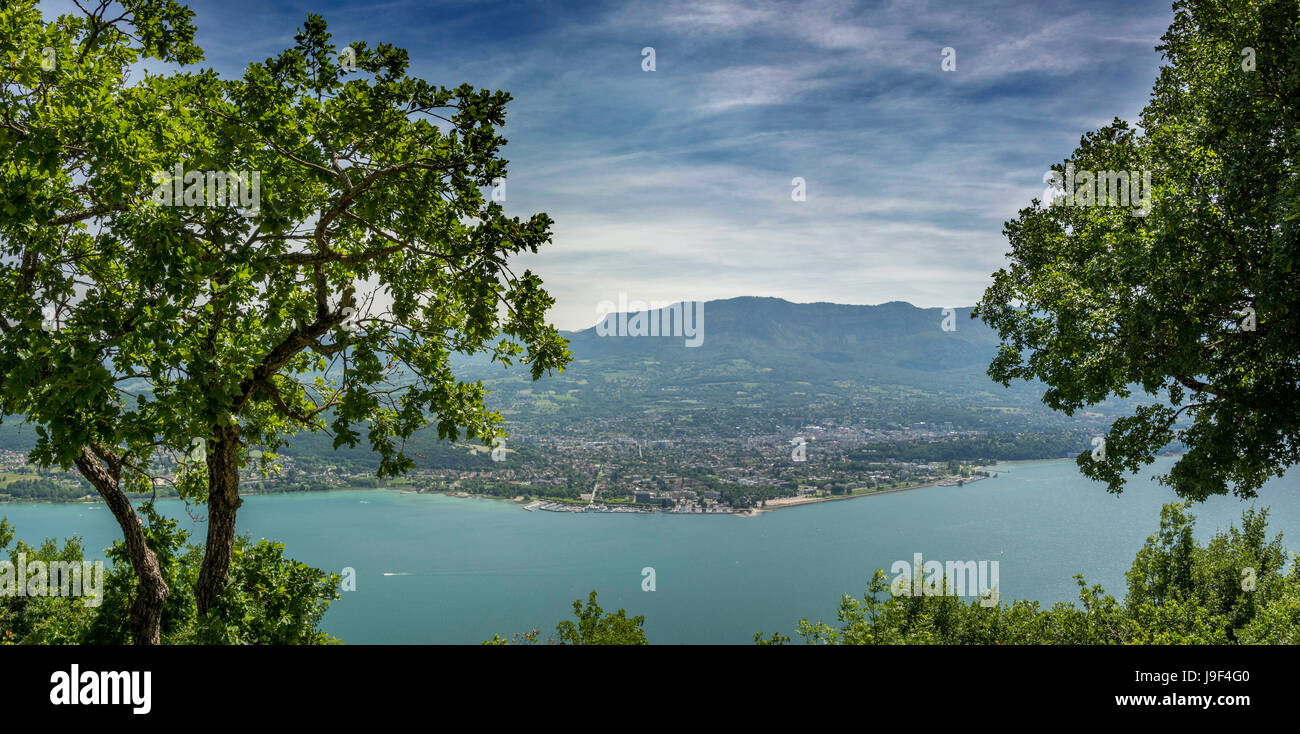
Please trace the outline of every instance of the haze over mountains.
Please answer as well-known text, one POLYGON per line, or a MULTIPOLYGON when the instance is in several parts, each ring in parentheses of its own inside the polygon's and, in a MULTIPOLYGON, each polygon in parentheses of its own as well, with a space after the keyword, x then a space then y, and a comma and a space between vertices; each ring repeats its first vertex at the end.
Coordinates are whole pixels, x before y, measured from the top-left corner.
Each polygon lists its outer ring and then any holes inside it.
MULTIPOLYGON (((575 360, 563 373, 532 382, 524 370, 506 370, 479 360, 462 360, 463 379, 483 379, 493 393, 491 404, 516 420, 575 412, 606 415, 663 411, 734 408, 747 410, 808 408, 811 418, 820 410, 857 406, 876 419, 959 421, 972 418, 972 411, 1002 418, 1020 416, 1007 427, 1064 419, 1041 405, 1042 386, 1024 383, 1003 387, 985 373, 1000 344, 996 332, 961 307, 949 321, 954 330, 944 330, 945 311, 896 301, 878 305, 798 304, 777 298, 743 297, 703 303, 702 343, 692 348, 681 331, 671 336, 631 336, 614 325, 615 314, 606 315, 603 326, 565 333, 575 360)), ((1097 408, 1098 417, 1124 408, 1118 402, 1097 408)))
MULTIPOLYGON (((452 358, 456 374, 462 381, 483 380, 490 392, 487 403, 506 417, 511 434, 576 432, 595 437, 604 434, 650 438, 695 436, 734 437, 821 423, 874 426, 949 423, 962 430, 1012 431, 1074 427, 1084 423, 1099 425, 1131 410, 1135 401, 1113 401, 1068 418, 1041 405, 1042 386, 1023 382, 1003 388, 985 373, 1000 344, 996 332, 970 315, 970 308, 956 308, 952 331, 944 331, 944 311, 896 301, 878 305, 802 304, 766 297, 740 297, 703 304, 703 342, 688 348, 685 336, 600 336, 596 327, 564 333, 575 359, 567 370, 532 381, 526 368, 489 364, 482 356, 452 358)), ((0 447, 26 450, 35 438, 31 430, 12 417, 0 429, 0 447)), ((294 446, 317 453, 330 452, 328 435, 303 433, 294 439, 294 446)), ((436 454, 436 431, 424 431, 415 444, 436 454)), ((344 452, 358 457, 370 451, 363 445, 344 452)))
MULTIPOLYGON (((692 348, 681 331, 665 336, 619 336, 617 327, 565 332, 575 359, 567 370, 532 381, 526 367, 503 368, 480 357, 455 357, 453 367, 462 381, 484 380, 488 405, 503 415, 517 466, 547 463, 537 440, 559 439, 579 443, 668 440, 675 445, 743 445, 746 440, 796 435, 810 426, 855 427, 855 431, 889 431, 923 441, 945 436, 1042 435, 1044 448, 1016 444, 1017 458, 1060 457, 1087 447, 1085 437, 1099 434, 1114 417, 1131 412, 1134 401, 1112 401, 1070 418, 1041 405, 1042 385, 1019 383, 1004 388, 985 373, 1000 344, 996 332, 958 307, 947 332, 943 310, 896 302, 870 306, 823 303, 796 304, 777 298, 743 297, 702 303, 702 342, 692 348)), ((281 452, 302 467, 341 464, 362 472, 373 471, 377 458, 364 440, 355 447, 334 447, 330 433, 302 431, 281 452)), ((411 437, 406 446, 422 468, 452 467, 485 469, 494 466, 475 439, 459 445, 439 441, 436 429, 428 428, 411 437)), ((12 416, 0 426, 0 448, 26 452, 36 440, 33 429, 12 416)), ((609 313, 604 326, 612 327, 618 315, 609 313)))
MULTIPOLYGON (((576 358, 594 366, 612 367, 621 362, 654 360, 666 365, 685 367, 682 371, 697 377, 734 375, 736 371, 750 369, 771 379, 796 381, 850 379, 933 388, 937 378, 958 377, 963 381, 982 374, 999 345, 996 333, 980 321, 970 319, 970 308, 956 308, 951 331, 943 330, 943 309, 922 309, 903 302, 864 306, 823 303, 796 304, 777 298, 743 297, 703 303, 703 340, 699 347, 686 347, 681 336, 655 337, 600 336, 596 327, 566 334, 576 358)), ((614 321, 614 313, 604 320, 614 321)))

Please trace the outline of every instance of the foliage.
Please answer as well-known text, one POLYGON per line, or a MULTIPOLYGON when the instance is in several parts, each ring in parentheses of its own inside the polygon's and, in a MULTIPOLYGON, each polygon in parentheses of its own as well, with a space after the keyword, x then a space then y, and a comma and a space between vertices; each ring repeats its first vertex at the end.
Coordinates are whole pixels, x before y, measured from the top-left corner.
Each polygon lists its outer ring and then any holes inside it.
MULTIPOLYGON (((547 644, 572 645, 648 645, 643 629, 645 616, 628 617, 624 609, 606 614, 597 603, 597 592, 592 590, 585 607, 579 599, 572 602, 577 623, 566 620, 560 622, 556 627, 557 638, 548 638, 547 644)), ((539 631, 535 629, 521 635, 517 634, 510 640, 497 635, 484 645, 534 644, 538 642, 539 631)))
MULTIPOLYGON (((47 22, 33 0, 0 5, 0 415, 22 415, 38 435, 28 459, 39 467, 77 465, 103 496, 152 490, 154 468, 163 458, 187 457, 169 477, 180 497, 208 503, 208 540, 198 580, 198 610, 206 614, 229 579, 242 466, 277 472, 276 452, 298 432, 327 432, 335 449, 364 443, 378 456, 377 476, 396 476, 415 466, 405 441, 423 426, 436 427, 437 438, 490 440, 503 433, 500 414, 485 407, 483 383, 463 381, 451 367, 451 354, 474 355, 501 365, 526 364, 532 380, 569 362, 566 344, 544 315, 554 302, 534 272, 512 270, 510 260, 550 243, 549 216, 508 217, 496 195, 507 174, 501 135, 509 94, 463 84, 449 89, 410 75, 408 53, 387 43, 335 45, 322 17, 310 14, 282 54, 248 64, 242 78, 225 79, 212 70, 182 69, 202 59, 190 9, 175 0, 101 0, 47 22), (143 58, 155 60, 139 80, 129 79, 143 58)), ((148 551, 135 541, 131 560, 142 583, 157 592, 148 551)), ((126 503, 108 501, 133 541, 135 522, 126 503)), ((139 609, 141 634, 157 638, 151 602, 139 609)))
POLYGON ((1252 498, 1264 481, 1300 459, 1300 291, 1294 288, 1300 184, 1297 115, 1300 81, 1293 64, 1300 52, 1300 5, 1293 2, 1237 0, 1178 0, 1174 18, 1159 47, 1166 60, 1139 123, 1142 135, 1121 120, 1084 136, 1071 158, 1053 167, 1064 185, 1087 183, 1086 175, 1120 171, 1151 173, 1150 211, 1143 217, 1127 206, 1068 205, 1037 200, 1006 225, 1011 266, 998 272, 974 313, 999 331, 1003 344, 988 373, 1003 384, 1022 379, 1046 382, 1043 403, 1066 414, 1140 389, 1157 400, 1114 422, 1106 437, 1104 461, 1079 454, 1080 471, 1120 493, 1129 474, 1148 463, 1169 442, 1179 439, 1188 450, 1162 479, 1182 497, 1196 500, 1230 492, 1252 498))
MULTIPOLYGON (((1162 509, 1160 530, 1148 538, 1127 575, 1128 595, 1122 603, 1078 575, 1079 606, 1060 602, 1044 610, 1035 600, 985 607, 977 600, 967 604, 955 596, 891 596, 884 570, 877 570, 862 599, 845 595, 837 613, 839 625, 801 620, 797 633, 807 642, 825 644, 1105 645, 1110 644, 1293 644, 1300 642, 1300 563, 1292 563, 1288 574, 1280 534, 1270 541, 1265 537, 1267 510, 1243 512, 1241 527, 1219 532, 1203 547, 1193 537, 1195 518, 1186 512, 1188 504, 1170 503, 1162 509)), ((766 640, 756 634, 758 644, 782 644, 790 638, 777 634, 766 640)))
MULTIPOLYGON (((197 616, 194 589, 203 548, 187 543, 188 533, 177 528, 177 521, 158 515, 149 504, 140 513, 147 519, 146 534, 171 591, 164 603, 161 640, 167 644, 337 644, 338 640, 320 631, 318 626, 330 602, 339 598, 339 578, 283 556, 283 545, 265 540, 254 542, 246 536, 237 539, 231 566, 231 580, 218 600, 219 615, 197 616)), ((122 541, 107 549, 108 567, 104 570, 103 601, 99 607, 87 607, 81 597, 0 597, 0 642, 27 644, 126 644, 130 643, 130 615, 137 584, 122 541)), ((10 557, 26 551, 28 560, 83 561, 81 540, 73 537, 61 547, 49 538, 37 550, 19 541, 10 557)), ((12 541, 12 527, 0 520, 0 552, 12 541)))
MULTIPOLYGON (((0 595, 0 644, 40 643, 45 644, 75 644, 81 642, 83 632, 94 618, 95 608, 86 606, 83 598, 55 596, 15 596, 0 595)), ((8 554, 8 560, 17 566, 19 554, 25 554, 27 565, 36 562, 81 562, 83 555, 83 546, 79 537, 68 538, 61 547, 54 538, 45 539, 39 547, 33 547, 21 541, 17 542, 8 554)), ((13 528, 6 519, 0 518, 0 554, 4 553, 14 538, 13 528)))
POLYGON ((578 599, 573 602, 574 613, 578 620, 577 624, 567 620, 561 622, 557 625, 558 645, 643 645, 648 644, 643 631, 644 616, 627 617, 624 609, 620 609, 616 612, 602 615, 603 611, 597 603, 597 593, 593 590, 590 594, 585 608, 578 599))
MULTIPOLYGON (((552 301, 531 271, 514 276, 506 260, 549 241, 549 217, 511 218, 481 191, 506 175, 499 132, 509 94, 461 86, 450 90, 407 75, 407 54, 386 44, 353 43, 356 70, 343 65, 323 19, 310 15, 290 50, 249 67, 243 79, 222 80, 213 72, 147 76, 127 86, 124 71, 143 53, 127 30, 105 23, 91 44, 96 20, 70 16, 46 25, 30 1, 4 9, 0 27, 30 47, 0 85, 3 128, 0 235, 5 250, 2 349, 6 408, 39 425, 35 460, 67 466, 80 447, 94 441, 122 451, 127 468, 145 464, 159 446, 186 452, 194 438, 211 438, 216 427, 238 422, 244 443, 274 449, 297 430, 330 428, 336 447, 366 441, 380 456, 380 474, 396 474, 411 466, 401 442, 434 414, 439 437, 493 437, 500 417, 482 407, 482 387, 457 381, 447 362, 451 353, 479 353, 504 364, 526 362, 534 378, 567 362, 563 339, 543 319, 552 301), (178 166, 187 172, 257 171, 261 195, 258 206, 168 205, 158 202, 156 173, 168 175, 178 166), (374 280, 392 302, 381 306, 355 300, 356 283, 374 280), (39 50, 49 43, 59 52, 55 70, 41 72, 39 50), (42 308, 54 312, 57 329, 42 329, 42 308)), ((186 38, 165 60, 183 64, 200 58, 186 38)), ((136 2, 136 23, 151 17, 162 3, 136 2)), ((185 22, 190 11, 168 2, 185 22)), ((201 485, 206 471, 185 478, 201 485)))

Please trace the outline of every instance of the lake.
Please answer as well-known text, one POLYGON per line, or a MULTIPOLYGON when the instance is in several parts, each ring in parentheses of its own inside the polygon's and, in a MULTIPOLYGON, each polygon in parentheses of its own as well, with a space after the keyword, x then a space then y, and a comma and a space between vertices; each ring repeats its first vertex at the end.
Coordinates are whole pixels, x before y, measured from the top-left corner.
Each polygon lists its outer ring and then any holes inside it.
MULTIPOLYGON (((998 476, 963 487, 936 487, 783 509, 752 517, 527 512, 513 502, 378 490, 247 497, 239 516, 239 532, 283 541, 290 556, 326 570, 356 569, 357 589, 331 605, 323 629, 349 643, 471 643, 540 627, 545 636, 594 588, 605 610, 621 608, 646 617, 645 630, 652 643, 750 643, 755 632, 793 634, 800 617, 832 621, 842 594, 861 595, 874 570, 922 553, 927 560, 999 561, 1001 599, 1028 598, 1047 603, 1077 599, 1076 572, 1122 598, 1125 573, 1145 539, 1158 528, 1159 506, 1174 499, 1170 490, 1147 478, 1172 464, 1173 458, 1162 458, 1117 498, 1079 474, 1072 460, 1001 464, 998 476), (656 590, 642 591, 642 568, 654 568, 656 590)), ((24 541, 81 534, 91 556, 119 535, 111 515, 100 505, 8 504, 0 507, 24 541)), ((1270 507, 1270 536, 1283 531, 1288 552, 1300 551, 1300 470, 1267 484, 1256 503, 1270 507)), ((1193 508, 1200 540, 1237 521, 1249 503, 1221 496, 1193 508)), ((193 524, 180 501, 160 501, 160 509, 195 529, 192 541, 202 542, 203 524, 193 524)))

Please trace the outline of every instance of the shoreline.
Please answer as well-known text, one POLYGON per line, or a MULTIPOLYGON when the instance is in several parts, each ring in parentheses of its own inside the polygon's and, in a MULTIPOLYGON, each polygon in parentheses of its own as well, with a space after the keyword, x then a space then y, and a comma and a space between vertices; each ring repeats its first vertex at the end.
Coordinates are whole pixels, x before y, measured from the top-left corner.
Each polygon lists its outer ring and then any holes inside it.
MULTIPOLYGON (((767 501, 767 506, 733 514, 742 517, 755 517, 766 512, 824 502, 851 500, 887 494, 910 491, 941 486, 956 486, 954 485, 941 485, 938 481, 913 486, 888 489, 860 494, 822 497, 788 498, 780 498, 767 501), (772 503, 779 503, 774 507, 772 503)), ((994 477, 980 477, 964 483, 963 487, 994 477)), ((990 466, 975 467, 975 470, 991 470, 990 466)), ((1059 461, 1053 459, 1033 461, 1059 461)))
MULTIPOLYGON (((327 494, 331 492, 388 490, 411 494, 439 494, 456 497, 504 500, 523 505, 528 504, 511 497, 431 489, 412 490, 401 487, 337 487, 321 490, 266 492, 261 491, 241 493, 245 497, 258 496, 327 494)), ((768 507, 722 513, 742 517, 752 517, 770 511, 820 502, 846 500, 938 486, 938 481, 915 486, 891 489, 854 495, 806 498, 794 497, 769 500, 768 507), (769 505, 774 502, 780 503, 774 507, 769 505)), ((103 499, 92 495, 89 499, 63 500, 43 500, 12 499, 0 500, 0 506, 26 504, 73 505, 104 505, 103 499)), ((999 461, 991 465, 976 466, 975 470, 1009 473, 1012 465, 1033 464, 1052 462, 1074 462, 1073 458, 1054 458, 999 461)), ((158 501, 181 500, 177 496, 158 497, 158 501)), ((1177 457, 1182 454, 1158 454, 1156 458, 1177 457)), ((133 501, 148 499, 142 496, 129 498, 133 501)), ((973 483, 986 478, 979 478, 967 483, 973 483)))
MULTIPOLYGON (((441 495, 449 497, 505 501, 517 504, 523 507, 529 504, 528 500, 521 500, 517 498, 434 489, 412 490, 396 487, 373 487, 363 488, 341 487, 321 490, 294 492, 269 492, 241 493, 242 497, 300 495, 315 495, 349 491, 390 491, 406 495, 441 495)), ((824 497, 793 497, 768 500, 769 506, 765 508, 756 508, 715 514, 742 517, 752 517, 771 511, 821 502, 846 500, 940 486, 936 482, 914 486, 882 490, 861 494, 824 497), (774 507, 770 503, 779 503, 774 507)), ((68 505, 105 506, 103 498, 60 501, 54 500, 0 500, 0 507, 7 505, 68 505)), ((711 515, 715 513, 676 513, 655 509, 648 514, 683 515, 711 515)), ((157 501, 183 501, 178 496, 159 497, 157 501)), ((543 497, 534 497, 531 501, 549 501, 543 497)), ((140 496, 131 501, 148 499, 140 496)))
MULTIPOLYGON (((263 491, 239 492, 242 498, 262 496, 293 495, 305 495, 326 494, 331 492, 352 491, 397 490, 397 487, 334 487, 323 490, 282 491, 272 492, 263 491)), ((53 505, 105 505, 103 498, 97 495, 90 495, 89 498, 82 498, 73 500, 19 499, 10 499, 0 500, 0 507, 8 505, 46 504, 53 505)), ((174 495, 158 496, 156 501, 184 501, 180 496, 174 495)), ((139 501, 146 501, 152 498, 143 495, 139 496, 127 496, 132 503, 139 501)))

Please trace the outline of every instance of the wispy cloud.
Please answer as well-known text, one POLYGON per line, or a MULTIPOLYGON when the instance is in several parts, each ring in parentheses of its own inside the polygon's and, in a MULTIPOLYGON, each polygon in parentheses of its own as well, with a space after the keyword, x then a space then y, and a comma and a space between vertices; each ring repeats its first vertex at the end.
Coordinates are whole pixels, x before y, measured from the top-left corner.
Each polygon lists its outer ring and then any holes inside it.
POLYGON ((622 291, 641 301, 769 294, 794 300, 860 303, 907 300, 923 306, 967 305, 978 298, 1005 256, 1002 223, 1043 190, 1042 172, 1072 152, 1081 134, 1117 116, 1132 120, 1144 104, 1160 60, 1154 48, 1172 16, 1167 0, 925 2, 771 1, 525 3, 288 1, 204 0, 193 3, 210 66, 231 74, 287 45, 309 11, 324 14, 339 41, 388 41, 410 50, 413 71, 437 83, 503 88, 514 96, 506 129, 510 167, 507 210, 522 215, 545 210, 556 222, 554 245, 520 263, 539 272, 558 301, 552 317, 565 329, 593 324, 596 304, 622 291), (941 71, 942 48, 956 49, 957 71, 941 71), (655 47, 656 71, 643 72, 641 49, 655 47), (807 201, 790 199, 794 177, 806 180, 807 201))

